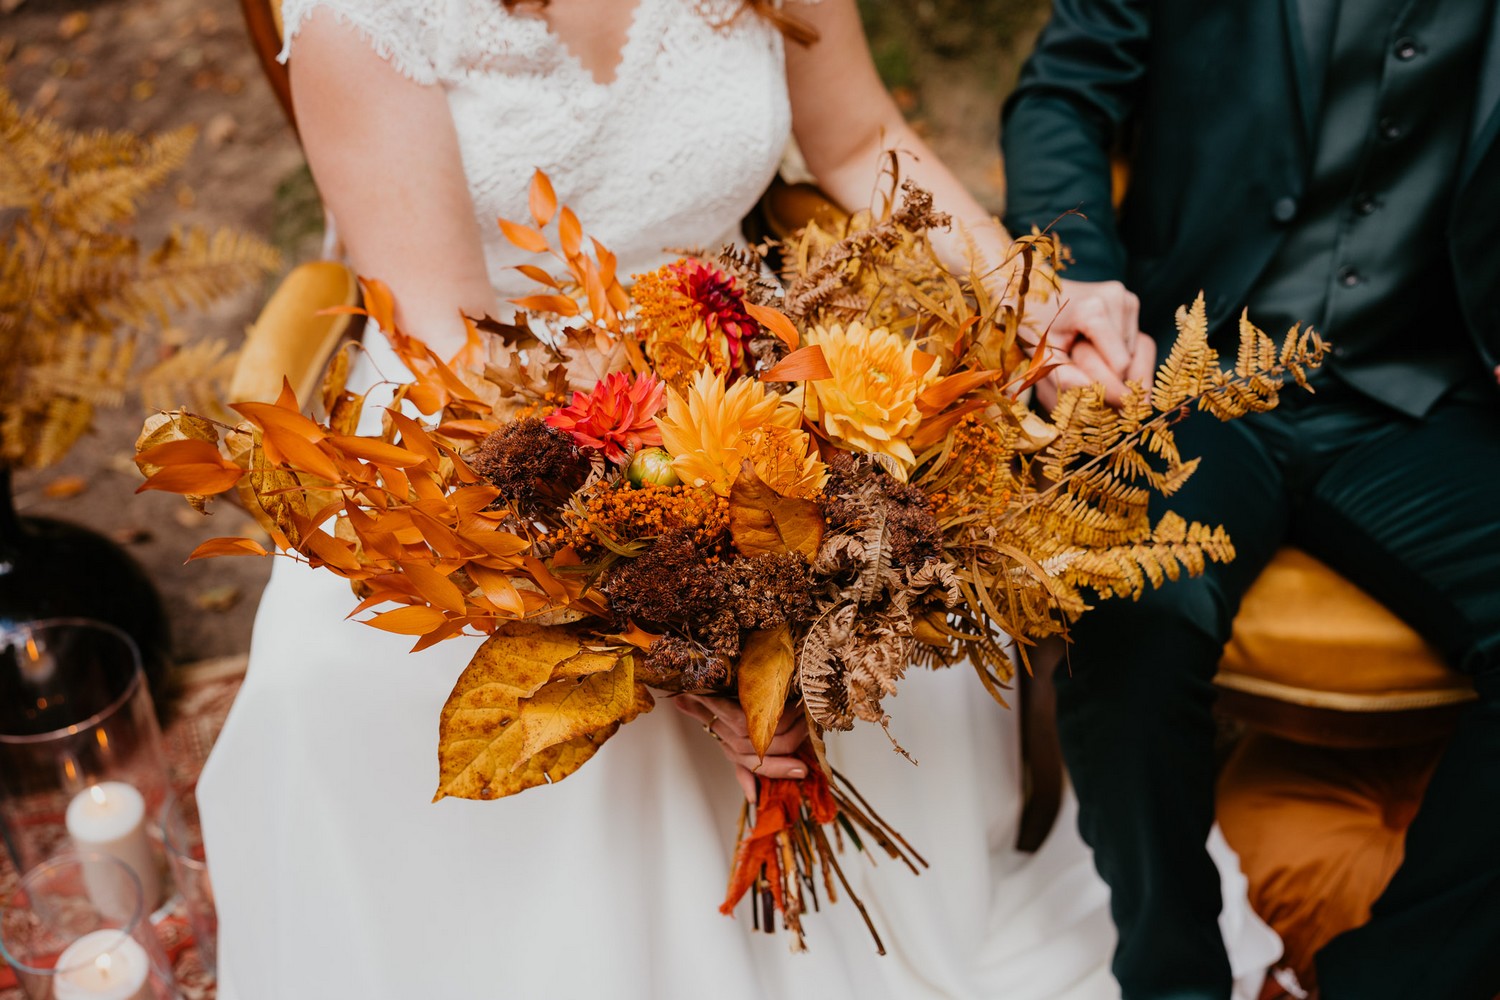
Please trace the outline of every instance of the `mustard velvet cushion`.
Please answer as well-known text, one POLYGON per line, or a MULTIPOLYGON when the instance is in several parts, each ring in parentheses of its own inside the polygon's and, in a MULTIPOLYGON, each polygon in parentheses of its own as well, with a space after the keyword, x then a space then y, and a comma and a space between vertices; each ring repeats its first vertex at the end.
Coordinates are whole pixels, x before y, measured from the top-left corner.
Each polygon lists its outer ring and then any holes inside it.
POLYGON ((1283 964, 1291 966, 1305 987, 1315 983, 1313 955, 1332 938, 1367 921, 1373 904, 1402 861, 1405 835, 1445 743, 1395 749, 1353 750, 1312 747, 1254 733, 1240 742, 1220 776, 1217 793, 1217 818, 1230 845, 1240 856, 1253 908, 1282 936, 1286 950, 1283 964))
POLYGON ((251 327, 232 376, 229 391, 229 401, 274 401, 280 393, 283 377, 289 380, 300 404, 306 405, 319 385, 325 365, 342 338, 350 331, 354 318, 348 315, 319 315, 320 311, 339 306, 359 305, 360 297, 358 282, 350 268, 336 261, 315 261, 298 266, 286 276, 251 327))
POLYGON ((1470 680, 1449 669, 1421 637, 1384 606, 1318 560, 1298 549, 1282 549, 1247 593, 1222 660, 1216 682, 1223 688, 1307 707, 1353 712, 1386 712, 1438 707, 1471 700, 1474 696, 1470 680))

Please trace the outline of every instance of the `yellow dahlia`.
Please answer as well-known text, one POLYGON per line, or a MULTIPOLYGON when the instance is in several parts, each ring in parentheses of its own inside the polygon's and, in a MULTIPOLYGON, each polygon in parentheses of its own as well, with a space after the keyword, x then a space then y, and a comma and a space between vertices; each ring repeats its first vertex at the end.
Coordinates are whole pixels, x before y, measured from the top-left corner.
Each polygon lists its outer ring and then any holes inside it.
POLYGON ((906 439, 916 430, 922 418, 915 401, 938 377, 933 365, 918 374, 915 343, 882 327, 869 329, 857 321, 847 326, 815 327, 806 337, 807 343, 820 345, 833 377, 807 383, 810 411, 832 441, 854 450, 894 458, 901 474, 915 463, 915 457, 906 439))
POLYGON ((665 449, 673 456, 673 467, 686 485, 710 487, 718 495, 727 496, 747 457, 763 480, 783 495, 808 496, 823 485, 827 471, 817 456, 809 435, 800 428, 801 413, 754 379, 742 378, 726 390, 723 378, 707 369, 697 373, 685 396, 669 389, 666 412, 656 418, 665 449))

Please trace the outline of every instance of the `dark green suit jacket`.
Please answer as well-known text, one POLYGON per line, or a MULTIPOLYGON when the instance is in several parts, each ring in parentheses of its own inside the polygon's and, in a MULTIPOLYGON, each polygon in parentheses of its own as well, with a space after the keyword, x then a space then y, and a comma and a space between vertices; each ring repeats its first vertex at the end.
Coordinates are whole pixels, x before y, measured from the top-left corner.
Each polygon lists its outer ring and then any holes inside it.
MULTIPOLYGON (((1121 280, 1142 299, 1142 328, 1165 342, 1171 337, 1173 311, 1204 289, 1215 328, 1238 313, 1295 216, 1311 165, 1310 145, 1324 72, 1308 55, 1327 46, 1307 44, 1297 0, 1055 0, 1053 15, 1004 110, 1002 136, 1008 188, 1007 225, 1016 233, 1054 226, 1077 260, 1066 276, 1081 280, 1121 280), (1119 216, 1111 209, 1111 152, 1125 148, 1132 176, 1119 216)), ((1500 6, 1497 2, 1483 57, 1473 120, 1446 231, 1446 245, 1412 251, 1450 254, 1463 316, 1486 373, 1500 365, 1500 6)))

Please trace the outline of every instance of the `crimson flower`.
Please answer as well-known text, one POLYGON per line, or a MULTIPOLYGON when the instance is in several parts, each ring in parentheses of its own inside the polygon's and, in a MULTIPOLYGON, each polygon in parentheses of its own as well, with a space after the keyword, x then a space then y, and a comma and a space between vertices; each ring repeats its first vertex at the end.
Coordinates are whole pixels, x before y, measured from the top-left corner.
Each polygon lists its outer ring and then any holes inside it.
POLYGON ((616 372, 599 381, 590 393, 575 392, 571 404, 555 411, 546 418, 547 424, 570 435, 579 447, 602 451, 611 462, 621 463, 632 453, 644 446, 661 446, 662 436, 652 417, 664 406, 665 384, 650 374, 637 376, 624 372, 616 372))
POLYGON ((735 278, 720 268, 695 259, 684 259, 671 266, 682 283, 683 291, 696 306, 709 331, 720 333, 728 343, 731 366, 737 368, 740 363, 743 342, 758 331, 758 326, 745 309, 743 295, 735 278))

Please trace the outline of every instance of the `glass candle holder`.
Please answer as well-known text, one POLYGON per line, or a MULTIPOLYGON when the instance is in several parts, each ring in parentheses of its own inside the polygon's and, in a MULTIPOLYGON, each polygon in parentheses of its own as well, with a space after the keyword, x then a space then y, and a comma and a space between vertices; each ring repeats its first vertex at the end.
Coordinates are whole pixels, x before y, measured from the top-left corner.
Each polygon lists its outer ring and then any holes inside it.
POLYGON ((133 869, 112 855, 88 852, 60 855, 27 872, 0 917, 0 948, 29 1000, 180 1000, 169 960, 147 916, 141 884, 133 869), (108 886, 109 892, 101 897, 100 886, 108 886))
POLYGON ((187 916, 201 964, 209 976, 216 974, 216 949, 218 922, 202 837, 195 792, 189 790, 169 795, 163 810, 161 823, 165 847, 180 900, 187 916))
POLYGON ((125 633, 110 625, 84 619, 53 619, 20 625, 0 633, 0 831, 18 871, 28 871, 60 852, 83 849, 114 856, 136 871, 148 913, 160 907, 170 896, 166 862, 157 821, 169 787, 158 722, 135 645, 125 633))

